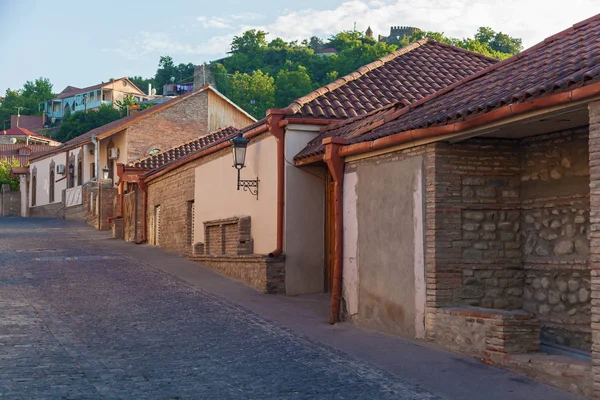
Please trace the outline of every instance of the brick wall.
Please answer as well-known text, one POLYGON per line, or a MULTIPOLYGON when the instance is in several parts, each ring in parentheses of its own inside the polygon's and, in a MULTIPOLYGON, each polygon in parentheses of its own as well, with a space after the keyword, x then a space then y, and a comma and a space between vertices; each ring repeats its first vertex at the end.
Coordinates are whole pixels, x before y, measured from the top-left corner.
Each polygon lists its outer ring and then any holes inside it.
POLYGON ((143 119, 127 128, 127 160, 134 160, 148 155, 149 151, 155 148, 165 150, 184 142, 207 134, 208 114, 208 93, 204 91, 196 94, 165 110, 143 119))
POLYGON ((447 307, 437 309, 428 316, 428 329, 430 333, 429 339, 456 351, 472 354, 487 358, 492 358, 509 353, 525 353, 539 350, 540 323, 532 314, 520 310, 512 311, 487 309, 468 306, 461 307, 447 307))
POLYGON ((248 216, 244 217, 236 217, 225 219, 204 222, 205 240, 204 245, 205 255, 248 255, 253 253, 253 243, 251 235, 251 218, 248 216))
POLYGON ((520 308, 523 282, 520 259, 520 244, 517 238, 519 227, 519 142, 515 140, 473 139, 461 143, 453 144, 442 143, 436 147, 435 158, 437 173, 435 177, 435 236, 437 285, 443 287, 443 292, 437 294, 435 305, 466 304, 477 306, 507 309, 520 308))
POLYGON ((204 255, 193 255, 190 259, 231 278, 238 280, 264 293, 275 294, 285 294, 285 260, 282 258, 269 258, 268 256, 256 255, 226 256, 204 255))
POLYGON ((195 180, 195 168, 210 161, 223 156, 224 152, 230 152, 229 148, 188 163, 148 183, 148 208, 147 212, 148 226, 148 243, 155 243, 154 232, 154 211, 156 206, 161 205, 161 240, 160 247, 184 253, 191 253, 191 244, 189 235, 191 231, 191 214, 189 210, 189 202, 194 200, 195 180))
POLYGON ((101 184, 102 192, 99 194, 97 182, 90 182, 82 187, 82 218, 89 224, 100 230, 108 230, 112 228, 106 219, 115 215, 115 197, 117 197, 117 189, 113 187, 112 182, 106 181, 101 184))

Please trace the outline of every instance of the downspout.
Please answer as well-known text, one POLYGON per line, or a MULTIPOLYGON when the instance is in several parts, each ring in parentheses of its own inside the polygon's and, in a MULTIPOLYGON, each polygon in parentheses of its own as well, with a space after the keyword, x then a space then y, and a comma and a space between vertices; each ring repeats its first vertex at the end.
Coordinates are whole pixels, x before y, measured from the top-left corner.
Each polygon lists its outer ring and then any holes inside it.
POLYGON ((277 192, 276 215, 277 220, 276 231, 276 249, 269 253, 269 257, 277 257, 283 253, 284 218, 285 174, 285 129, 281 122, 285 116, 282 110, 272 109, 267 111, 267 126, 271 134, 276 138, 277 144, 277 192))
POLYGON ((331 298, 330 319, 330 325, 340 321, 340 314, 342 291, 343 265, 343 190, 344 168, 344 160, 339 154, 339 149, 346 144, 348 140, 336 137, 328 137, 322 142, 325 147, 325 154, 323 159, 327 165, 334 181, 334 191, 333 195, 334 207, 334 244, 333 277, 331 298))

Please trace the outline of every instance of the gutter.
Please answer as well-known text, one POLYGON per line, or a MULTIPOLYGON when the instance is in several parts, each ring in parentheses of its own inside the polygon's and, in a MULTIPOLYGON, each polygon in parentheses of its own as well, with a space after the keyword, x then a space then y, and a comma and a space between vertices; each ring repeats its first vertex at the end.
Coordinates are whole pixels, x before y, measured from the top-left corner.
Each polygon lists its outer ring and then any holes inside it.
MULTIPOLYGON (((451 134, 457 134, 470 129, 479 128, 487 124, 498 122, 504 119, 552 107, 574 103, 600 95, 600 82, 590 85, 540 98, 527 102, 507 105, 478 116, 470 120, 460 121, 453 124, 411 130, 402 132, 367 142, 362 142, 341 147, 338 154, 342 157, 346 157, 423 139, 451 134)), ((408 112, 410 108, 403 109, 396 117, 408 112)))

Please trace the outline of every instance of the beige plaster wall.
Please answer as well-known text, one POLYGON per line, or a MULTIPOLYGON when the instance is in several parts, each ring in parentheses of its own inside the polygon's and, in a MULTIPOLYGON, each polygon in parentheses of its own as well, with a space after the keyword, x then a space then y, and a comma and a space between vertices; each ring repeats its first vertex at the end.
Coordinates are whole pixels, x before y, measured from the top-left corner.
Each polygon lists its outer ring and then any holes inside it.
POLYGON ((277 186, 276 141, 268 132, 256 138, 253 138, 248 146, 246 158, 246 166, 241 172, 241 179, 255 179, 259 176, 259 195, 258 199, 247 191, 237 190, 237 172, 232 166, 232 156, 230 152, 216 159, 197 167, 195 171, 195 242, 204 242, 204 231, 203 222, 237 216, 250 216, 254 243, 254 253, 259 254, 267 254, 276 248, 276 190, 277 186))
MULTIPOLYGON (((65 167, 66 175, 61 175, 55 174, 55 194, 54 203, 62 201, 61 193, 67 186, 67 178, 63 179, 68 173, 67 152, 61 152, 50 157, 32 162, 30 166, 30 173, 36 168, 37 183, 36 188, 36 206, 41 206, 49 204, 50 176, 50 164, 54 161, 55 165, 63 164, 65 167)), ((30 178, 29 199, 29 205, 31 208, 33 178, 30 178)))
MULTIPOLYGON (((299 168, 286 162, 285 167, 285 215, 284 252, 286 256, 286 294, 291 295, 324 292, 324 267, 325 263, 324 244, 325 192, 325 167, 309 167, 299 168)), ((285 158, 291 161, 296 154, 304 148, 309 141, 318 135, 320 127, 307 125, 289 125, 286 130, 285 139, 285 158)))
POLYGON ((412 337, 424 337, 425 286, 423 222, 423 157, 418 156, 400 161, 379 162, 366 159, 357 166, 356 199, 357 230, 359 262, 358 267, 358 312, 357 319, 360 324, 377 329, 412 337))
MULTIPOLYGON (((116 163, 126 163, 131 160, 127 160, 127 143, 126 136, 128 129, 127 128, 118 133, 100 140, 99 143, 100 150, 99 167, 100 175, 102 175, 102 169, 105 165, 110 168, 112 163, 114 184, 118 183, 118 177, 116 173, 116 163), (115 148, 119 148, 119 157, 115 160, 108 160, 108 146, 111 139, 115 148)), ((89 161, 93 163, 93 160, 89 161)))

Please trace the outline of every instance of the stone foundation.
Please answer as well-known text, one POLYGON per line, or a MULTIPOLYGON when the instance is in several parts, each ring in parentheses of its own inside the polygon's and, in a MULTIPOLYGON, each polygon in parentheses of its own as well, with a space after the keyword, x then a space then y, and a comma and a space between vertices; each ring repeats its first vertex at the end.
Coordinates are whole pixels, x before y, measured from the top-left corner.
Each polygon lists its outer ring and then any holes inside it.
POLYGON ((487 358, 509 353, 527 353, 539 350, 540 323, 532 314, 520 310, 514 311, 508 311, 465 306, 459 307, 447 307, 428 310, 426 321, 427 327, 427 339, 455 351, 480 357, 487 358))
POLYGON ((486 360, 487 364, 497 365, 527 376, 536 380, 548 383, 559 388, 566 390, 576 395, 591 398, 593 393, 592 378, 592 362, 567 356, 551 355, 540 353, 532 353, 530 354, 506 354, 501 356, 486 360))
POLYGON ((277 294, 285 294, 285 260, 281 258, 271 258, 267 256, 257 255, 235 256, 221 256, 197 255, 189 257, 191 260, 197 262, 226 276, 240 281, 264 293, 277 294))

